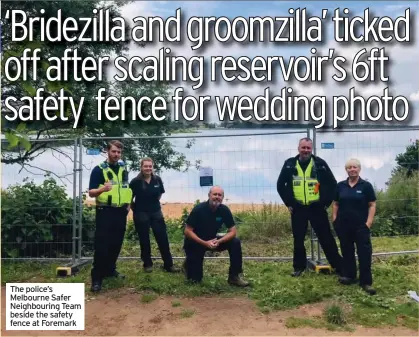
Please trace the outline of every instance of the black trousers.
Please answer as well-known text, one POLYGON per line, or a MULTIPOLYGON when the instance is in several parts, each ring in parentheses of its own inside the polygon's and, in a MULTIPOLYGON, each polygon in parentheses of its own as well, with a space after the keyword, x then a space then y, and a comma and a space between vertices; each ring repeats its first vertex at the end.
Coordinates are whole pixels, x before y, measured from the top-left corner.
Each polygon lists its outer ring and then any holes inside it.
POLYGON ((370 230, 365 224, 357 225, 359 226, 340 224, 334 224, 335 230, 339 238, 343 257, 343 276, 353 279, 356 279, 357 275, 357 270, 355 254, 355 247, 356 245, 359 265, 359 281, 360 285, 372 285, 372 272, 371 268, 372 260, 372 248, 370 230))
POLYGON ((318 238, 320 245, 324 252, 326 257, 330 264, 336 271, 341 272, 342 266, 342 258, 339 253, 337 245, 332 233, 327 213, 325 209, 318 203, 314 203, 307 206, 299 205, 293 208, 291 219, 294 242, 293 261, 294 271, 303 270, 307 267, 307 255, 304 242, 308 227, 308 221, 309 221, 318 238))
MULTIPOLYGON (((203 265, 205 252, 209 249, 200 244, 190 240, 186 240, 184 248, 186 257, 185 262, 185 267, 188 280, 199 282, 203 279, 203 265)), ((226 242, 221 244, 217 247, 216 251, 223 251, 228 250, 230 261, 229 276, 236 276, 243 272, 242 261, 242 254, 241 243, 238 238, 234 238, 226 242)))
POLYGON ((96 207, 96 227, 94 241, 94 250, 93 267, 91 271, 91 277, 93 282, 100 281, 104 278, 112 275, 116 269, 116 262, 120 253, 126 229, 128 210, 124 207, 119 208, 113 207, 96 207))
POLYGON ((173 260, 171 255, 167 233, 167 227, 162 212, 158 211, 159 212, 134 212, 134 223, 139 238, 141 257, 144 267, 151 267, 153 264, 151 257, 151 252, 150 237, 149 233, 151 227, 164 263, 164 268, 167 269, 173 267, 173 260))

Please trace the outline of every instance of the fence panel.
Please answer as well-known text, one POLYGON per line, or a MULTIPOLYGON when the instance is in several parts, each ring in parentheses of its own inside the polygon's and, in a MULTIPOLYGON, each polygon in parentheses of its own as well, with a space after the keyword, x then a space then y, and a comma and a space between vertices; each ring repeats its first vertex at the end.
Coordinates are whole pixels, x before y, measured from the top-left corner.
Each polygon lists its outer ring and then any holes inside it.
MULTIPOLYGON (((412 127, 404 129, 375 129, 334 131, 320 130, 316 131, 315 136, 316 154, 326 160, 334 173, 337 180, 341 181, 347 178, 345 167, 346 161, 352 158, 358 159, 361 163, 361 169, 360 176, 371 183, 375 188, 377 196, 377 208, 373 226, 371 230, 373 247, 376 253, 394 251, 401 252, 407 250, 417 250, 418 220, 418 179, 417 172, 407 179, 404 175, 399 175, 395 173, 398 166, 396 159, 397 155, 404 153, 409 145, 414 145, 418 138, 417 133, 418 128, 412 127), (404 245, 399 248, 394 239, 403 237, 404 245)), ((404 166, 418 164, 418 153, 399 163, 404 166)))
MULTIPOLYGON (((38 149, 37 154, 33 160, 25 162, 25 164, 2 164, 2 259, 36 259, 40 260, 51 259, 71 259, 75 262, 75 257, 77 204, 78 196, 75 189, 76 167, 77 163, 74 159, 77 148, 75 140, 38 141, 32 140, 31 145, 31 150, 38 149)), ((8 159, 17 158, 25 153, 25 150, 16 148, 14 152, 8 154, 8 159)), ((2 142, 3 147, 8 146, 7 142, 2 142)))
MULTIPOLYGON (((346 178, 344 167, 346 160, 353 157, 360 159, 362 166, 361 176, 373 183, 377 190, 377 213, 372 231, 374 253, 417 251, 418 213, 417 175, 410 178, 409 182, 393 174, 397 164, 395 157, 416 141, 418 128, 379 132, 375 129, 334 131, 300 129, 279 132, 271 130, 207 130, 194 134, 185 134, 162 138, 168 140, 176 151, 181 152, 191 165, 187 171, 163 170, 159 172, 164 182, 166 191, 161 200, 174 256, 183 258, 182 243, 182 221, 196 202, 206 200, 210 186, 200 186, 200 168, 211 168, 213 173, 213 184, 222 186, 225 191, 224 203, 231 208, 237 222, 245 258, 264 259, 289 259, 292 255, 292 239, 289 213, 283 206, 276 189, 276 182, 285 159, 297 154, 298 139, 309 135, 313 136, 315 153, 327 161, 338 181, 346 178)), ((106 153, 91 151, 85 145, 89 139, 72 139, 45 143, 45 149, 24 167, 17 164, 2 164, 3 189, 2 194, 2 259, 70 259, 74 262, 92 257, 95 226, 94 200, 87 195, 91 169, 106 158, 106 153), (33 190, 37 193, 35 198, 27 199, 25 195, 34 195, 33 190)), ((121 258, 138 259, 140 254, 138 239, 129 213, 129 222, 121 258)), ((156 244, 152 238, 153 256, 160 257, 156 244)), ((31 146, 38 146, 44 141, 33 141, 31 146)), ((310 239, 307 238, 307 252, 310 253, 310 239)), ((130 180, 139 173, 130 171, 130 180)), ((225 253, 214 257, 227 258, 225 253)), ((146 137, 140 142, 149 142, 146 137)), ((121 138, 127 141, 133 138, 121 138)))
MULTIPOLYGON (((175 150, 184 154, 186 161, 191 162, 191 167, 185 172, 165 170, 159 173, 163 180, 166 192, 161 199, 162 207, 168 227, 173 256, 184 256, 182 249, 182 239, 183 235, 180 218, 191 210, 195 202, 207 200, 210 186, 200 186, 200 168, 211 168, 213 173, 213 184, 222 186, 225 192, 224 203, 230 207, 236 217, 245 255, 254 256, 289 256, 292 252, 288 210, 282 206, 276 187, 276 182, 285 159, 296 155, 299 138, 308 136, 308 129, 277 132, 267 130, 257 134, 252 130, 239 130, 205 131, 201 134, 193 134, 168 138, 175 150), (185 145, 192 142, 193 146, 188 149, 185 145)), ((132 224, 132 213, 130 213, 125 245, 120 258, 138 258, 140 253, 137 235, 132 224)), ((100 155, 92 155, 85 160, 86 166, 92 167, 105 158, 100 155)), ((83 245, 92 246, 92 237, 84 236, 83 245)), ((83 257, 92 257, 93 251, 84 248, 83 257)), ((155 244, 152 248, 155 255, 160 255, 155 244)), ((130 179, 136 176, 139 172, 130 172, 130 179)), ((94 203, 93 199, 88 201, 89 205, 94 203)), ((147 138, 140 141, 147 142, 147 138)))

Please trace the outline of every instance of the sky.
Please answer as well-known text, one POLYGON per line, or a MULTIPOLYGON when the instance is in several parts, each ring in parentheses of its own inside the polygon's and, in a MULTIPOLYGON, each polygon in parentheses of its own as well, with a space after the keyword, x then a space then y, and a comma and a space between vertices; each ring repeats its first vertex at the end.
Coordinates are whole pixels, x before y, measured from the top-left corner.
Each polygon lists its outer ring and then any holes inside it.
MULTIPOLYGON (((388 87, 392 96, 405 96, 411 105, 408 121, 396 123, 403 124, 407 122, 413 124, 419 124, 419 117, 414 112, 419 102, 419 67, 417 63, 419 56, 419 48, 416 39, 419 27, 414 22, 418 7, 418 2, 389 2, 367 1, 361 2, 353 1, 349 2, 341 1, 338 7, 341 11, 345 8, 349 9, 349 16, 363 16, 366 8, 370 11, 370 16, 397 18, 404 15, 407 8, 411 9, 410 24, 410 43, 385 42, 357 44, 353 42, 348 44, 338 43, 334 40, 334 30, 332 18, 335 8, 333 2, 259 1, 207 1, 203 2, 189 1, 184 2, 156 1, 150 2, 136 1, 123 8, 122 14, 129 23, 135 17, 159 16, 165 18, 174 16, 179 7, 183 15, 181 19, 182 43, 158 42, 149 43, 142 47, 132 44, 128 55, 145 57, 150 55, 157 56, 160 48, 168 46, 171 50, 170 55, 180 55, 189 59, 194 56, 202 56, 209 61, 212 56, 255 57, 282 56, 287 61, 290 57, 311 56, 311 48, 316 47, 316 55, 328 55, 329 49, 335 49, 334 53, 346 59, 348 78, 344 83, 339 84, 331 79, 332 75, 338 73, 329 61, 325 66, 323 81, 309 82, 285 81, 279 71, 272 81, 268 82, 251 83, 229 82, 218 80, 214 82, 207 80, 204 86, 194 91, 189 84, 181 81, 173 83, 173 87, 182 86, 189 95, 212 96, 211 101, 205 107, 205 113, 211 122, 219 122, 214 96, 240 96, 247 95, 252 98, 263 95, 265 88, 269 86, 271 95, 278 95, 283 87, 292 87, 294 94, 307 96, 324 95, 329 99, 336 95, 348 95, 350 87, 355 87, 356 94, 367 98, 374 95, 382 96, 384 88, 388 87), (259 43, 252 42, 246 43, 235 42, 225 43, 216 41, 213 33, 209 32, 211 42, 205 43, 200 49, 192 50, 193 43, 187 39, 187 22, 192 17, 226 17, 231 20, 240 16, 246 18, 259 16, 292 17, 288 12, 290 8, 305 8, 312 16, 321 16, 323 8, 328 10, 326 18, 322 21, 323 43, 314 42, 296 43, 267 42, 259 43), (368 53, 372 47, 384 48, 385 53, 389 58, 386 74, 390 78, 388 82, 377 81, 361 84, 352 78, 350 65, 356 54, 365 47, 368 53)), ((330 124, 333 120, 330 109, 325 124, 330 124)), ((210 76, 208 63, 208 78, 210 76)))
MULTIPOLYGON (((311 48, 316 47, 318 55, 326 55, 331 47, 349 63, 361 49, 375 47, 384 48, 391 61, 388 73, 390 84, 380 82, 361 84, 352 79, 340 85, 330 79, 334 72, 333 67, 326 67, 325 81, 308 84, 295 81, 288 83, 279 75, 270 83, 228 83, 224 81, 208 82, 200 89, 194 91, 188 83, 173 83, 173 87, 182 86, 191 96, 247 96, 254 98, 262 94, 268 85, 273 94, 278 94, 283 87, 292 87, 294 92, 308 96, 323 95, 329 98, 335 95, 347 95, 351 87, 355 87, 357 92, 366 98, 372 95, 381 95, 384 88, 389 87, 392 95, 401 95, 409 99, 411 107, 409 125, 419 125, 418 109, 419 97, 419 49, 417 39, 419 26, 413 24, 418 8, 418 2, 393 2, 363 1, 339 2, 339 9, 349 8, 351 14, 360 15, 368 7, 375 16, 388 16, 394 19, 404 14, 406 8, 411 8, 410 43, 372 43, 342 45, 334 41, 331 16, 335 8, 332 2, 304 2, 284 1, 280 2, 222 1, 179 2, 163 1, 135 1, 122 8, 122 15, 129 21, 138 16, 157 16, 166 18, 175 15, 176 9, 181 8, 183 14, 182 21, 183 29, 191 16, 224 16, 232 19, 238 16, 248 17, 261 16, 288 16, 289 8, 305 8, 313 15, 321 15, 323 9, 328 9, 328 16, 323 20, 326 39, 322 44, 307 43, 303 44, 291 43, 251 43, 243 44, 235 42, 227 44, 212 42, 195 51, 191 49, 191 42, 186 39, 181 44, 153 42, 141 47, 132 43, 129 52, 130 57, 156 55, 163 46, 171 48, 173 54, 187 57, 203 56, 208 60, 211 56, 256 57, 281 56, 285 58, 311 55, 311 48)), ((182 139, 173 139, 172 143, 175 149, 185 154, 190 161, 201 160, 204 167, 212 167, 214 174, 214 183, 225 187, 227 202, 282 202, 276 191, 276 182, 284 160, 297 154, 298 140, 306 135, 306 129, 300 129, 291 134, 281 134, 269 135, 267 130, 244 131, 240 130, 206 130, 202 135, 219 135, 211 138, 197 138, 191 149, 185 149, 186 141, 198 135, 191 134, 182 139), (264 135, 254 135, 250 133, 264 133, 264 135)), ((362 166, 361 176, 367 179, 379 188, 384 188, 395 164, 395 157, 417 138, 417 131, 402 130, 407 122, 389 124, 399 126, 399 131, 389 132, 371 132, 341 133, 337 131, 317 134, 316 154, 327 160, 338 182, 346 177, 344 166, 346 160, 353 157, 360 159, 362 166), (335 149, 320 149, 323 142, 332 142, 335 149)), ((161 202, 192 202, 205 199, 209 188, 199 186, 199 171, 192 167, 188 172, 162 171, 162 177, 167 190, 161 202)), ((46 167, 58 175, 67 174, 71 182, 65 181, 67 193, 72 194, 72 162, 63 156, 46 153, 33 162, 33 166, 46 167)), ((38 182, 43 180, 44 176, 23 171, 19 173, 20 167, 13 165, 2 165, 3 186, 21 182, 26 175, 38 182)), ((90 172, 104 157, 84 154, 83 159, 85 166, 83 171, 82 190, 87 191, 90 172)), ((210 121, 218 122, 216 107, 212 105, 205 110, 210 121)), ((111 68, 108 74, 115 75, 117 70, 111 68)), ((332 120, 329 115, 328 124, 332 120)))

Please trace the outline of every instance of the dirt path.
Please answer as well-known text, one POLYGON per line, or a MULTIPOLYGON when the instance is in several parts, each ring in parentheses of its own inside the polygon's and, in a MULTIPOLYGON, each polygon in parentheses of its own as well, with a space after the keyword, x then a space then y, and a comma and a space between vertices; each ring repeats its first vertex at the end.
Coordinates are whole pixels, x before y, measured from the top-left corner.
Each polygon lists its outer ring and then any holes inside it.
POLYGON ((2 287, 2 336, 30 335, 103 336, 122 335, 127 336, 150 335, 222 335, 226 336, 241 335, 308 335, 322 336, 331 335, 376 336, 381 335, 392 336, 415 336, 418 332, 404 328, 391 328, 375 329, 359 327, 353 332, 329 331, 325 329, 303 328, 290 329, 285 327, 286 319, 290 317, 306 318, 321 315, 324 304, 306 305, 294 310, 263 314, 259 311, 253 302, 244 298, 184 298, 160 297, 149 303, 142 303, 140 294, 127 291, 123 294, 118 291, 107 292, 87 301, 85 307, 85 331, 5 331, 5 288, 2 287), (173 307, 173 302, 180 302, 179 306, 173 307))

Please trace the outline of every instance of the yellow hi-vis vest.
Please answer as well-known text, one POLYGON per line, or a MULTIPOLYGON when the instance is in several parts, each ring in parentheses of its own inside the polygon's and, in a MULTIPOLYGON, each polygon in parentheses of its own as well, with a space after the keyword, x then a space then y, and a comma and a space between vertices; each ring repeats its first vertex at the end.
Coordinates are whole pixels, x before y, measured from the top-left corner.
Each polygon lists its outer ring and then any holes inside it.
MULTIPOLYGON (((106 182, 111 181, 113 186, 110 191, 101 193, 96 199, 96 205, 108 206, 117 207, 121 207, 130 204, 132 200, 132 191, 129 186, 128 181, 124 181, 124 175, 125 169, 124 164, 119 163, 120 167, 117 176, 115 173, 109 166, 107 162, 102 162, 99 166, 102 170, 106 182)), ((104 186, 102 183, 99 187, 100 188, 104 186)))
POLYGON ((297 163, 296 161, 297 176, 293 176, 293 191, 295 199, 301 204, 306 205, 318 201, 320 197, 319 192, 317 178, 314 173, 312 178, 312 174, 314 163, 313 159, 311 158, 310 162, 304 173, 297 159, 297 163))

